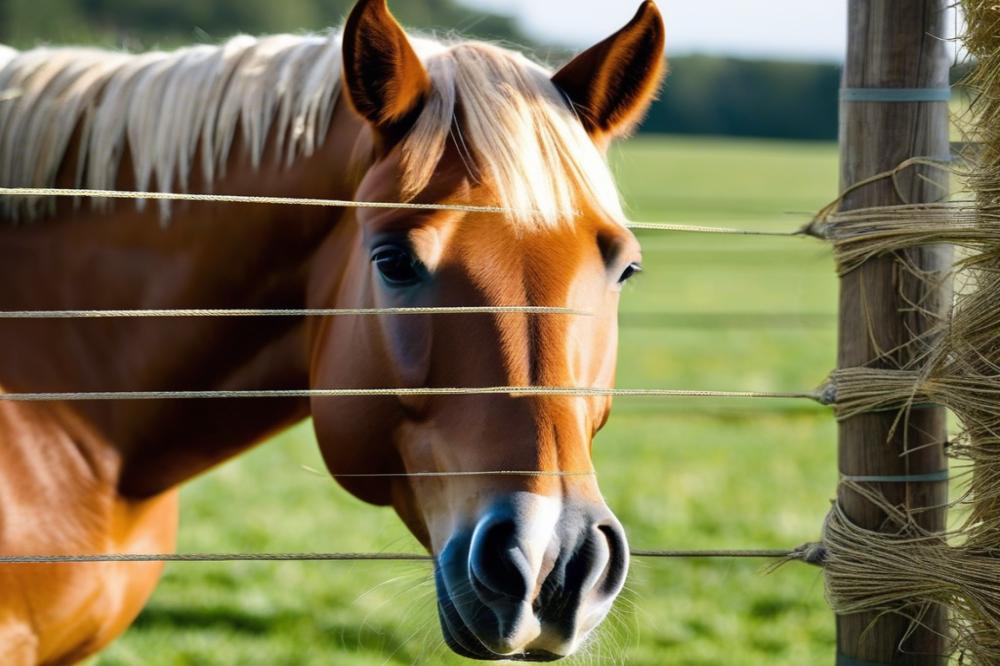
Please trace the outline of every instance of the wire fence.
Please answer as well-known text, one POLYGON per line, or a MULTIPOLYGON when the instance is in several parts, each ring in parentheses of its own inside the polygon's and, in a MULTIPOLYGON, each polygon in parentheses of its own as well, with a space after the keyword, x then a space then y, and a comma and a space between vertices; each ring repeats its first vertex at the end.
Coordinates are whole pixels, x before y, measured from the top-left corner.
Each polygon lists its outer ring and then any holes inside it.
MULTIPOLYGON (((55 310, 0 310, 0 320, 36 320, 194 318, 307 318, 373 316, 405 316, 503 314, 551 315, 581 317, 597 317, 594 313, 570 308, 535 306, 494 306, 466 307, 445 307, 353 308, 295 308, 289 309, 199 308, 151 309, 77 309, 55 310)), ((768 313, 738 312, 623 312, 617 315, 620 326, 639 328, 690 328, 703 329, 726 328, 757 329, 829 328, 836 323, 837 316, 832 313, 800 312, 776 312, 768 313)))
POLYGON ((186 318, 267 317, 325 317, 372 316, 460 315, 485 314, 527 314, 540 315, 595 316, 589 312, 561 307, 527 306, 495 306, 465 307, 450 307, 345 308, 269 309, 102 309, 38 310, 22 310, 0 311, 0 319, 109 319, 132 318, 186 318))
MULTIPOLYGON (((184 553, 162 554, 121 553, 82 555, 0 555, 0 564, 51 564, 74 563, 142 562, 183 563, 236 562, 331 561, 406 561, 433 562, 435 558, 430 555, 416 553, 364 552, 321 553, 261 553, 184 553)), ((818 544, 808 544, 792 549, 654 550, 631 550, 630 555, 636 558, 665 559, 761 559, 799 561, 815 564, 815 554, 818 548, 818 544)))
MULTIPOLYGON (((491 387, 393 388, 363 388, 225 391, 132 391, 0 392, 0 402, 101 401, 217 399, 251 399, 471 395, 760 399, 802 399, 826 404, 828 396, 825 390, 785 392, 523 386, 491 387)), ((572 308, 532 306, 498 306, 488 307, 231 309, 227 308, 14 310, 0 311, 1 320, 44 320, 225 317, 310 317, 511 314, 558 316, 595 316, 572 308)), ((368 202, 328 199, 49 188, 0 188, 0 196, 86 198, 354 208, 457 211, 471 213, 506 214, 514 211, 502 207, 443 204, 368 202)), ((161 562, 170 563, 268 561, 406 561, 433 562, 433 556, 413 553, 263 553, 203 553, 149 554, 137 553, 0 555, 0 565, 121 562, 161 562)), ((764 559, 821 563, 820 548, 816 543, 789 549, 631 550, 632 557, 660 559, 764 559)), ((808 230, 774 231, 662 222, 627 222, 631 229, 700 234, 769 237, 800 237, 809 234, 808 230)), ((341 478, 369 478, 382 477, 431 478, 496 475, 539 476, 593 476, 593 470, 576 472, 520 470, 489 470, 485 471, 380 473, 335 475, 341 478)), ((716 318, 740 319, 752 325, 773 324, 779 319, 773 316, 727 313, 716 315, 657 315, 657 319, 636 312, 625 317, 623 323, 637 325, 668 322, 681 326, 716 318)), ((828 324, 828 316, 790 315, 800 321, 828 324)))
MULTIPOLYGON (((202 203, 256 204, 316 207, 386 209, 427 211, 432 210, 473 213, 496 214, 532 213, 498 206, 477 206, 453 203, 433 203, 356 201, 333 199, 186 193, 57 188, 0 187, 0 196, 44 198, 48 197, 170 201, 181 201, 202 203)), ((625 225, 633 229, 685 233, 746 236, 777 237, 799 237, 811 235, 810 226, 790 231, 757 230, 665 222, 628 221, 625 225)))
POLYGON ((671 389, 523 386, 500 386, 494 387, 394 388, 293 389, 289 390, 204 390, 182 391, 119 391, 45 392, 0 392, 0 402, 68 402, 91 401, 240 399, 388 397, 474 396, 493 395, 528 396, 596 397, 695 398, 752 399, 805 399, 823 403, 829 398, 824 390, 798 392, 731 391, 671 389))

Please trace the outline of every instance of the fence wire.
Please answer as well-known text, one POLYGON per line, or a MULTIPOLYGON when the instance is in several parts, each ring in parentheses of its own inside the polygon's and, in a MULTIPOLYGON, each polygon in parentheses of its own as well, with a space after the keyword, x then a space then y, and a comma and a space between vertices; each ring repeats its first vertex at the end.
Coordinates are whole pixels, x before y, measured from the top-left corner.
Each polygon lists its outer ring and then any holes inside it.
POLYGON ((61 392, 0 392, 0 402, 52 402, 160 400, 233 399, 285 399, 359 397, 409 397, 506 395, 515 396, 610 397, 685 398, 766 399, 803 399, 822 402, 828 398, 824 391, 795 392, 728 391, 672 389, 648 389, 526 386, 501 386, 497 387, 389 388, 296 389, 288 390, 236 390, 61 392))
MULTIPOLYGON (((128 562, 198 563, 221 562, 269 561, 275 562, 300 561, 407 561, 434 562, 434 556, 417 553, 369 553, 353 552, 330 553, 317 552, 313 553, 188 553, 166 554, 117 553, 88 555, 0 555, 0 565, 128 562)), ((631 556, 637 558, 662 559, 773 559, 809 561, 809 553, 816 548, 814 543, 791 549, 665 550, 631 550, 631 556)))
MULTIPOLYGON (((331 199, 184 193, 56 188, 0 187, 0 196, 92 198, 164 201, 186 201, 190 202, 308 206, 315 207, 386 209, 425 211, 432 210, 495 214, 507 214, 533 211, 517 211, 505 207, 456 204, 438 204, 407 202, 380 202, 331 199)), ((638 230, 652 230, 670 232, 745 236, 794 237, 808 235, 803 231, 769 231, 662 222, 628 222, 626 226, 638 230)))

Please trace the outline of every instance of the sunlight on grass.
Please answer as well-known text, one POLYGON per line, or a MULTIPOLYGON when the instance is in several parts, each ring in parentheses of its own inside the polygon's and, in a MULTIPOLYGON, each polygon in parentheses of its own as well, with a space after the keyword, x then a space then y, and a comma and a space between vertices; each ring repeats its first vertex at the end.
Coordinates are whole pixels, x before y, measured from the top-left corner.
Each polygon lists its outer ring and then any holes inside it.
MULTIPOLYGON (((619 400, 611 420, 594 445, 603 492, 638 548, 786 548, 817 538, 836 479, 835 423, 827 410, 803 403, 619 400)), ((699 389, 808 391, 820 383, 834 362, 836 285, 827 248, 811 240, 680 235, 643 233, 645 274, 624 293, 619 386, 699 389), (715 315, 724 326, 664 325, 629 314, 668 313, 715 315), (729 317, 734 314, 764 313, 763 321, 729 317)), ((101 666, 283 664, 429 664, 468 663, 449 654, 440 639, 429 564, 349 563, 173 564, 137 625, 98 659, 101 666)), ((637 560, 616 613, 576 663, 707 666, 828 663, 834 649, 834 620, 825 605, 819 570, 790 565, 767 577, 759 561, 637 560)), ((316 471, 323 468, 307 423, 185 487, 180 546, 181 551, 415 551, 419 548, 391 511, 363 505, 316 471)), ((833 145, 698 139, 639 138, 614 151, 615 166, 634 219, 795 230, 836 191, 836 149, 833 145)))

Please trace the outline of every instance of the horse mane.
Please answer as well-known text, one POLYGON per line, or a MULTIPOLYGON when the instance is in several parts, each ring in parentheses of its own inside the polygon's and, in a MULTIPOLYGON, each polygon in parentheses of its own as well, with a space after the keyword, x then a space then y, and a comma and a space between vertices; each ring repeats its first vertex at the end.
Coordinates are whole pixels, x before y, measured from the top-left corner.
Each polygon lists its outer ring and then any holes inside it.
MULTIPOLYGON (((169 52, 130 54, 82 48, 41 48, 19 53, 0 46, 0 187, 54 187, 75 132, 79 141, 73 187, 114 190, 125 151, 129 151, 137 190, 186 191, 195 167, 208 185, 222 178, 238 130, 255 169, 268 153, 288 165, 315 152, 325 139, 341 86, 341 40, 339 34, 324 36, 236 37, 219 46, 196 46, 169 52)), ((420 38, 412 40, 434 84, 417 123, 402 143, 404 196, 413 197, 429 183, 450 139, 459 150, 471 172, 496 195, 497 203, 514 211, 509 217, 522 224, 551 226, 575 219, 583 197, 613 219, 624 220, 618 193, 606 163, 546 70, 520 54, 483 42, 444 43, 420 38)), ((0 214, 14 220, 36 218, 51 212, 54 202, 12 196, 0 200, 0 214)), ((170 215, 165 201, 162 215, 170 215)))

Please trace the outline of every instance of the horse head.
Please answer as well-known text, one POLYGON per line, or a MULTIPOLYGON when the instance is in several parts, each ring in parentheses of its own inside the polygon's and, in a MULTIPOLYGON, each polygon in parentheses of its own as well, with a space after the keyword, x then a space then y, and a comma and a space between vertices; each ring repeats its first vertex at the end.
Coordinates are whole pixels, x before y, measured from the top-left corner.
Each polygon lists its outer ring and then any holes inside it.
MULTIPOLYGON (((348 213, 320 254, 320 266, 338 266, 310 286, 310 307, 541 306, 568 308, 583 314, 494 313, 330 318, 316 323, 311 333, 311 379, 313 387, 612 387, 616 365, 617 311, 621 286, 640 268, 640 247, 626 225, 603 153, 611 140, 629 131, 647 108, 663 76, 664 23, 653 2, 645 2, 629 25, 553 74, 518 55, 485 43, 431 47, 408 38, 381 0, 361 0, 347 22, 343 37, 343 93, 362 122, 351 156, 360 163, 355 199, 503 207, 507 212, 359 209, 348 213)), ((606 615, 625 580, 629 559, 625 532, 600 495, 591 459, 591 442, 608 417, 612 400, 604 395, 449 395, 315 399, 312 406, 316 432, 329 470, 352 492, 370 502, 391 506, 435 558, 440 617, 446 641, 457 653, 480 659, 550 660, 572 654, 606 615), (358 478, 359 471, 385 476, 358 478)))

